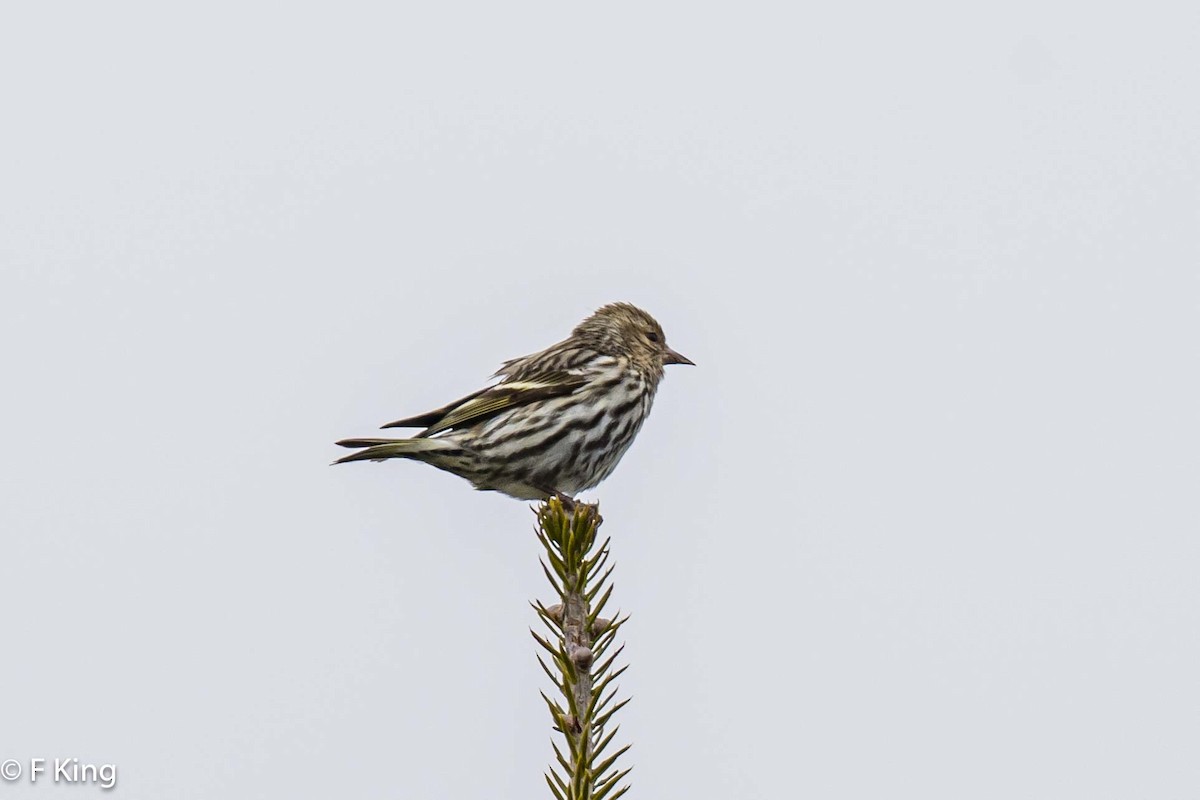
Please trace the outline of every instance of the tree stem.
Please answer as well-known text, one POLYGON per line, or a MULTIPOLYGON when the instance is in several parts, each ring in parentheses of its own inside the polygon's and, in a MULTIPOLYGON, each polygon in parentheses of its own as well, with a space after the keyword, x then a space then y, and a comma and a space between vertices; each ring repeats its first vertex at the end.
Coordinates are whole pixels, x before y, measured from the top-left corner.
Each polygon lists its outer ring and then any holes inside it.
POLYGON ((558 690, 561 701, 542 693, 556 727, 567 741, 565 751, 554 745, 557 764, 546 773, 546 781, 556 800, 615 800, 629 789, 623 782, 629 771, 615 765, 628 746, 617 748, 605 756, 617 729, 610 719, 627 701, 614 701, 618 690, 613 682, 625 669, 613 665, 623 649, 618 647, 606 656, 627 616, 618 614, 607 620, 599 617, 612 594, 608 541, 598 542, 597 531, 602 521, 597 506, 575 503, 569 512, 559 498, 552 498, 536 509, 538 520, 537 535, 545 551, 542 567, 560 602, 550 605, 532 604, 551 634, 548 638, 534 631, 534 638, 549 657, 549 661, 539 658, 542 668, 558 690))

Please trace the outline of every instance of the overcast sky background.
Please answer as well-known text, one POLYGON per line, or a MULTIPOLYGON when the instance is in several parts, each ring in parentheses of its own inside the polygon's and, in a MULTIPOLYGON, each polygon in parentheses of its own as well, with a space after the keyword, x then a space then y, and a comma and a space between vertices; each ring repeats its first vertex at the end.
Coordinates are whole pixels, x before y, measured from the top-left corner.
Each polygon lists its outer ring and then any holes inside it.
MULTIPOLYGON (((9 4, 0 23, 0 322, 4 375, 0 477, 1 758, 67 757, 118 765, 119 798, 548 798, 541 772, 552 757, 528 600, 547 597, 528 506, 411 462, 329 468, 334 442, 475 390, 502 361, 553 344, 599 304, 626 299, 649 310, 695 367, 672 367, 647 425, 613 477, 598 489, 617 564, 615 601, 630 613, 622 729, 638 798, 1195 798, 1200 790, 1200 430, 1200 54, 1200 5, 1038 2, 964 4, 204 3, 9 4)), ((91 797, 99 789, 27 783, 0 785, 4 797, 91 797)))

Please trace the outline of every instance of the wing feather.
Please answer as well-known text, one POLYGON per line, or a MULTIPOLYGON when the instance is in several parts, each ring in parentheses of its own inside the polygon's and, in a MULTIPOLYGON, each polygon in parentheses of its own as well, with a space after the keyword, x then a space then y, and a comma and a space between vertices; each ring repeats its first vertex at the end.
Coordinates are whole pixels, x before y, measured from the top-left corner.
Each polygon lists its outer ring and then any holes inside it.
POLYGON ((509 409, 546 399, 570 394, 588 383, 588 378, 584 373, 564 371, 544 374, 518 380, 508 380, 474 393, 442 408, 425 414, 390 423, 382 427, 406 427, 427 426, 417 437, 428 437, 453 428, 461 428, 483 421, 509 409))
POLYGON ((394 421, 381 426, 381 428, 392 428, 415 427, 426 428, 433 425, 457 408, 480 396, 495 387, 486 387, 438 409, 419 415, 394 421))

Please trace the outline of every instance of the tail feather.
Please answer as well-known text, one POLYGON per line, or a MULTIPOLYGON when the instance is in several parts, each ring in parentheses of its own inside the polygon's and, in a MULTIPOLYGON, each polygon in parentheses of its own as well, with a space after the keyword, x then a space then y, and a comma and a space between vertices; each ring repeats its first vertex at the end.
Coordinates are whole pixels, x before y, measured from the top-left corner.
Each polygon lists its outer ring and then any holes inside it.
POLYGON ((336 442, 340 446, 352 448, 363 448, 356 452, 332 462, 335 464, 366 460, 379 461, 395 458, 411 458, 424 461, 423 456, 432 452, 447 449, 447 443, 434 439, 421 439, 417 438, 401 439, 365 438, 361 439, 347 439, 336 442))

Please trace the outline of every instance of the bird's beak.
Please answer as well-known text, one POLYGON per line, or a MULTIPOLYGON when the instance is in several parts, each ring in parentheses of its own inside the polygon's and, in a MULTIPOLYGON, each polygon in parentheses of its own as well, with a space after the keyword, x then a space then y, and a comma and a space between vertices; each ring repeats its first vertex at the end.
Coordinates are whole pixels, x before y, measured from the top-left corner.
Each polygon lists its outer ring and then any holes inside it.
POLYGON ((663 356, 663 365, 677 364, 694 365, 694 362, 682 355, 668 348, 667 349, 663 356))

